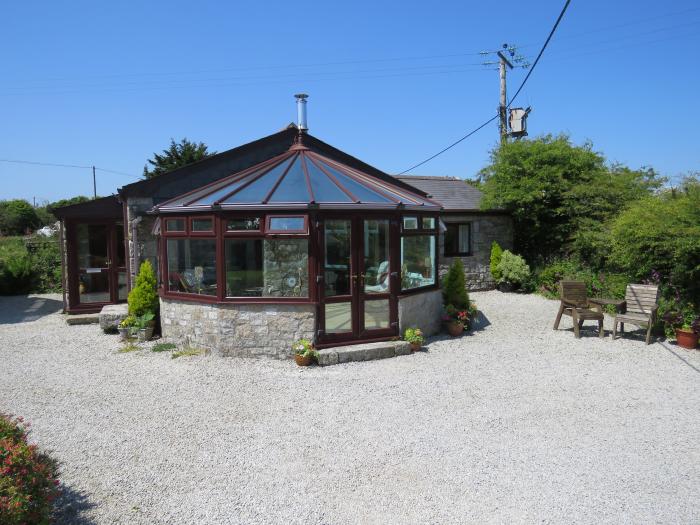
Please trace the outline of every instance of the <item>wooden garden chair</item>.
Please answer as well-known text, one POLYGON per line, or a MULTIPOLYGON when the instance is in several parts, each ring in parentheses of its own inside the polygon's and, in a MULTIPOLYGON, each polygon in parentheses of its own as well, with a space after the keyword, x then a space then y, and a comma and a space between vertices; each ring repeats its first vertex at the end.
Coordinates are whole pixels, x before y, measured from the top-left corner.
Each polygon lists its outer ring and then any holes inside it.
POLYGON ((599 337, 604 338, 604 326, 603 328, 604 315, 601 306, 590 302, 587 296, 587 292, 585 283, 580 281, 560 281, 559 285, 560 291, 560 306, 556 318, 553 329, 557 331, 562 315, 567 315, 572 317, 573 321, 575 337, 580 338, 580 329, 585 321, 590 320, 594 320, 598 322, 599 332, 599 337))
POLYGON ((612 336, 614 341, 617 334, 617 327, 619 322, 621 333, 624 333, 624 322, 646 329, 646 344, 651 344, 651 331, 656 319, 658 304, 659 288, 655 285, 631 284, 626 287, 625 301, 622 306, 622 313, 617 313, 614 319, 613 332, 612 336))

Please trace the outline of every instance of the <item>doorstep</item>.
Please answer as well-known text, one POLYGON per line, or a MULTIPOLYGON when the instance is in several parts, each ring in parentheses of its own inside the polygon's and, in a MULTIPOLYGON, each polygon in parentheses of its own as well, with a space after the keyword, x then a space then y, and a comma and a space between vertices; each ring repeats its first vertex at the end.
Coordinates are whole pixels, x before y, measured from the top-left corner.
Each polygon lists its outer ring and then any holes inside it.
POLYGON ((377 342, 335 347, 323 349, 318 351, 318 365, 325 366, 356 361, 365 361, 379 359, 389 358, 401 355, 407 355, 411 353, 411 348, 409 343, 404 341, 388 341, 386 342, 377 342))
POLYGON ((74 325, 99 324, 99 316, 96 312, 95 314, 70 314, 66 316, 66 323, 69 325, 74 325))

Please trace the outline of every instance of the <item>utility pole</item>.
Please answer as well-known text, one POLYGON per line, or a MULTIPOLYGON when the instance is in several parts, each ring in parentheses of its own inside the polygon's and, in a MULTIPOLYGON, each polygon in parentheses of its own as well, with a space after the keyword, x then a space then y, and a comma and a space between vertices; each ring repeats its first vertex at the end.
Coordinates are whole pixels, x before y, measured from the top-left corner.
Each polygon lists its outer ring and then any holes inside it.
POLYGON ((92 167, 93 185, 93 189, 94 199, 98 198, 97 197, 96 186, 96 173, 95 175, 96 169, 94 165, 92 167))
POLYGON ((506 77, 506 66, 511 69, 513 69, 513 65, 500 50, 496 53, 499 58, 500 95, 498 113, 499 111, 499 131, 501 144, 505 143, 507 139, 507 119, 506 110, 507 100, 506 77))

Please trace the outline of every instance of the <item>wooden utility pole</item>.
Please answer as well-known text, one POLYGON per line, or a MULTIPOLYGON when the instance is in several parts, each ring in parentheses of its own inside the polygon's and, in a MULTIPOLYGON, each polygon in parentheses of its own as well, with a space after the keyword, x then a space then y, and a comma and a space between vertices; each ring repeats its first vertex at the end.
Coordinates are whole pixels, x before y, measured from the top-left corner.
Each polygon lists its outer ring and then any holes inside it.
POLYGON ((499 128, 501 144, 506 143, 508 131, 507 122, 507 108, 506 73, 506 66, 511 69, 513 69, 513 65, 500 50, 496 53, 499 58, 500 93, 499 108, 498 107, 499 119, 499 128))
POLYGON ((96 188, 96 177, 95 170, 96 172, 95 166, 92 166, 93 183, 93 187, 94 199, 98 198, 97 197, 96 188))

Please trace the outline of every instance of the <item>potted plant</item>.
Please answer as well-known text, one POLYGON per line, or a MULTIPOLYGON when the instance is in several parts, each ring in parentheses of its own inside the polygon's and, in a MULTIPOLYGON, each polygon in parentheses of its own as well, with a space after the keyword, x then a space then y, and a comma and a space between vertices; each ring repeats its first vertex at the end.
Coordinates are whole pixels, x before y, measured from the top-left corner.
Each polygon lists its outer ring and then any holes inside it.
POLYGON ((462 335, 469 322, 469 314, 468 310, 459 310, 450 304, 446 306, 444 315, 443 316, 443 320, 446 324, 448 332, 452 337, 456 337, 462 335))
POLYGON ((140 316, 135 317, 134 327, 137 331, 138 335, 138 342, 145 342, 151 339, 153 332, 155 323, 154 320, 155 316, 153 312, 147 312, 140 316))
POLYGON ((497 273, 499 274, 498 283, 499 290, 505 292, 511 292, 519 288, 530 276, 530 268, 522 257, 512 253, 508 249, 502 252, 500 261, 497 266, 497 273))
POLYGON ((134 328, 136 320, 135 316, 129 315, 119 323, 118 330, 121 340, 123 341, 127 340, 134 328))
POLYGON ((307 366, 311 365, 315 358, 318 356, 318 352, 314 349, 311 341, 307 339, 300 339, 293 344, 292 347, 295 359, 297 365, 302 366, 307 366))
POLYGON ((663 318, 664 322, 669 330, 675 333, 676 340, 679 346, 688 349, 692 349, 696 348, 700 334, 700 316, 696 316, 691 310, 684 314, 678 311, 670 311, 665 314, 663 318))
POLYGON ((422 331, 418 328, 407 328, 404 333, 404 340, 411 344, 411 351, 415 352, 420 350, 425 340, 422 331))

